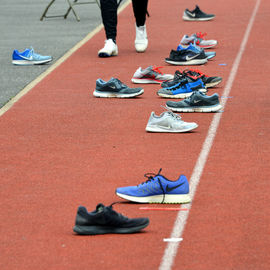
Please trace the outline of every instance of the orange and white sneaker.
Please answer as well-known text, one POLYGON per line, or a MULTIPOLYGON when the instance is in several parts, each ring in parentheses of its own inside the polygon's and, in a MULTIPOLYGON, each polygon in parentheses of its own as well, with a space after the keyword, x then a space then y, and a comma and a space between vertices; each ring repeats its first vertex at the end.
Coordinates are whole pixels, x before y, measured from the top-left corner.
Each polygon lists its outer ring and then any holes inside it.
POLYGON ((174 76, 170 74, 163 74, 159 69, 163 67, 150 66, 144 69, 143 69, 140 67, 138 68, 134 74, 132 79, 130 80, 134 83, 143 83, 147 84, 152 83, 158 84, 163 82, 169 80, 173 79, 174 76))
POLYGON ((195 42, 197 46, 198 46, 205 49, 215 47, 217 44, 218 43, 217 40, 205 40, 204 38, 207 34, 208 33, 203 33, 199 32, 190 36, 186 35, 184 35, 180 43, 180 44, 184 45, 188 45, 195 42))

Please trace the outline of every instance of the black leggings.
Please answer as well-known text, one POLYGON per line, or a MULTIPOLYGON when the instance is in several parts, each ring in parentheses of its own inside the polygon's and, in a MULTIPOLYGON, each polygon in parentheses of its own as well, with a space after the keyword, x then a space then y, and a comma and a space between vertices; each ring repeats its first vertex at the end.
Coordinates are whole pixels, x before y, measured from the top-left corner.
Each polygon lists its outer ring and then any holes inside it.
MULTIPOLYGON (((118 4, 117 0, 100 0, 101 10, 102 19, 105 30, 106 36, 107 39, 111 39, 116 40, 117 30, 117 12, 118 4)), ((132 2, 133 10, 137 26, 142 26, 145 24, 146 18, 148 0, 132 0, 132 2)))

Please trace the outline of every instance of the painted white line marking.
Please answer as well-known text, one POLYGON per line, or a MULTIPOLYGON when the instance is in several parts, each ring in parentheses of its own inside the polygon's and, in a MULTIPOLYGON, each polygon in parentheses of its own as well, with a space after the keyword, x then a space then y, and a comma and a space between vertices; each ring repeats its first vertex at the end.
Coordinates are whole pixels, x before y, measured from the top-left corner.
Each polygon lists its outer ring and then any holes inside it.
POLYGON ((166 242, 179 242, 183 241, 183 238, 164 238, 163 241, 166 242))
MULTIPOLYGON (((1 108, 0 109, 0 117, 6 112, 19 100, 25 95, 41 81, 61 64, 66 60, 75 52, 87 42, 94 36, 103 28, 103 24, 100 24, 91 32, 83 39, 79 42, 65 54, 60 58, 53 64, 44 72, 37 77, 36 79, 31 82, 24 88, 14 97, 1 108)), ((131 0, 128 0, 122 4, 118 10, 118 14, 124 10, 131 2, 131 0)))
MULTIPOLYGON (((207 158, 212 146, 219 124, 222 114, 217 112, 214 116, 210 126, 205 140, 193 171, 192 175, 190 179, 190 196, 193 201, 195 195, 196 189, 199 183, 207 158)), ((230 92, 244 51, 259 7, 261 0, 257 0, 255 7, 251 16, 248 24, 241 44, 237 55, 235 59, 227 82, 224 91, 222 95, 228 97, 230 92)), ((166 248, 160 265, 159 270, 168 270, 172 268, 177 251, 179 246, 179 242, 169 242, 166 248)), ((171 238, 181 238, 189 215, 189 211, 181 211, 177 215, 173 229, 171 234, 171 238)), ((222 99, 221 103, 224 109, 228 99, 222 99)), ((186 207, 191 209, 192 203, 186 207)))

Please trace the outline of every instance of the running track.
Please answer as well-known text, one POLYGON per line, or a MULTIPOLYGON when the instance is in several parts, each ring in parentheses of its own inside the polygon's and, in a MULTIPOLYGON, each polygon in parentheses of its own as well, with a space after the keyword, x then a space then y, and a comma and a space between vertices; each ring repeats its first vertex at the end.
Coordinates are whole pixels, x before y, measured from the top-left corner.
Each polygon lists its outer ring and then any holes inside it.
MULTIPOLYGON (((104 41, 103 31, 99 32, 50 73, 4 113, 2 108, 0 121, 1 139, 0 174, 1 178, 0 203, 1 216, 0 269, 34 269, 165 269, 216 269, 259 270, 269 269, 270 262, 269 163, 270 102, 269 93, 269 52, 270 40, 267 34, 270 17, 270 2, 266 0, 224 1, 215 6, 216 1, 205 0, 201 5, 202 9, 217 14, 214 21, 198 23, 182 22, 181 15, 187 3, 175 0, 168 1, 150 1, 148 27, 150 44, 146 54, 137 54, 133 48, 134 24, 130 5, 119 15, 119 57, 98 60, 96 53, 104 41), (114 76, 129 84, 130 79, 138 66, 164 65, 164 72, 173 73, 177 67, 166 65, 163 60, 178 43, 184 33, 190 34, 199 30, 219 41, 216 58, 200 69, 209 75, 219 75, 223 77, 223 84, 209 93, 218 92, 226 104, 223 114, 182 114, 183 120, 196 122, 200 125, 196 132, 181 134, 148 134, 144 130, 151 111, 162 112, 165 101, 155 94, 159 87, 146 84, 144 96, 129 100, 96 99, 92 95, 96 79, 100 77, 106 80, 114 76), (178 219, 183 217, 175 211, 150 211, 138 210, 141 205, 126 203, 116 204, 114 209, 130 217, 149 216, 150 223, 145 232, 131 235, 111 235, 88 237, 76 236, 72 232, 77 206, 82 204, 92 211, 97 203, 102 202, 106 205, 119 200, 114 194, 114 189, 119 186, 138 184, 144 180, 143 173, 156 172, 163 167, 162 174, 173 180, 182 172, 190 179, 194 200, 189 209, 185 227, 178 219), (168 245, 162 241, 176 232, 184 239, 179 245, 168 245), (212 141, 206 140, 210 136, 212 141)), ((190 1, 188 7, 192 8, 196 1, 190 1)))

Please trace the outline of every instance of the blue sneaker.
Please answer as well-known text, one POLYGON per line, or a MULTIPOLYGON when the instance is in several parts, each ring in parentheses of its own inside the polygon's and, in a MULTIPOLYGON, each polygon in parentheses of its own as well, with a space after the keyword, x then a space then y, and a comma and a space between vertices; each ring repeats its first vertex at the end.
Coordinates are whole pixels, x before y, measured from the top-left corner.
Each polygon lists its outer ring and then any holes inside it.
POLYGON ((12 59, 12 63, 15 65, 33 65, 44 64, 49 62, 52 61, 52 57, 50 56, 43 56, 36 53, 35 53, 33 48, 31 46, 31 49, 26 49, 25 51, 21 52, 17 51, 19 50, 14 50, 13 52, 12 59))
POLYGON ((189 184, 186 176, 182 175, 175 181, 168 180, 164 176, 160 175, 161 169, 160 169, 157 175, 151 174, 145 174, 146 179, 148 180, 136 186, 121 187, 116 189, 116 194, 120 197, 130 201, 142 203, 188 203, 192 200, 189 195, 189 184))
POLYGON ((213 51, 209 52, 204 51, 204 49, 197 46, 195 40, 194 43, 190 43, 188 47, 184 47, 180 44, 178 45, 177 50, 178 51, 184 50, 188 50, 192 51, 196 53, 200 53, 202 51, 204 52, 208 60, 211 59, 216 56, 216 52, 213 51))
POLYGON ((191 76, 188 76, 188 74, 180 74, 182 75, 174 78, 177 78, 172 81, 170 81, 166 84, 167 85, 163 84, 163 88, 159 89, 157 93, 160 96, 164 98, 186 98, 190 96, 191 96, 194 91, 199 91, 204 93, 208 91, 207 90, 203 82, 200 78, 196 78, 191 76))

